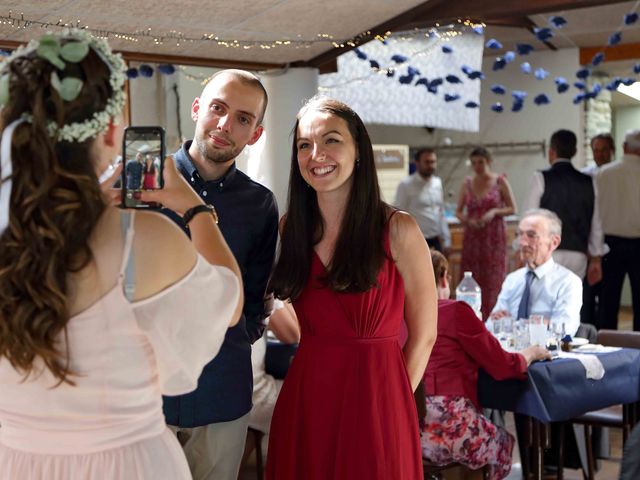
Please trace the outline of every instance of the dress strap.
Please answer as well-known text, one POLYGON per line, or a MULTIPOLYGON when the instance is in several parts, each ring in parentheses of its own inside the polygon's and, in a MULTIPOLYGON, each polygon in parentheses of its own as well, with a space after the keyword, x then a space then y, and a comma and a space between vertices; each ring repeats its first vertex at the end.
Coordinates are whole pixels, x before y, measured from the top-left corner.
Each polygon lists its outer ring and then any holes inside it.
POLYGON ((126 298, 131 302, 135 291, 135 268, 134 255, 132 255, 132 248, 135 230, 134 227, 135 212, 131 210, 122 210, 120 213, 121 227, 124 240, 124 245, 122 262, 119 277, 119 283, 122 287, 126 298))

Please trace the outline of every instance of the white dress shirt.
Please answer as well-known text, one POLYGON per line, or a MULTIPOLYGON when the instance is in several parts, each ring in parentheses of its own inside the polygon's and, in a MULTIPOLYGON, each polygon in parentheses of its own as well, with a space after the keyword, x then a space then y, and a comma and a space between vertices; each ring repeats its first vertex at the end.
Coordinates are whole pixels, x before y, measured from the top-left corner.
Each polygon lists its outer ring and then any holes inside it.
MULTIPOLYGON (((588 251, 590 256, 604 256, 609 250, 604 241, 604 236, 598 202, 599 195, 596 181, 593 182, 594 192, 594 207, 591 224, 591 228, 588 243, 588 251)), ((552 254, 556 261, 567 267, 581 278, 585 276, 587 267, 588 259, 584 253, 570 250, 558 249, 552 254)), ((545 189, 544 175, 538 170, 534 175, 531 188, 523 211, 540 207, 540 201, 545 189)), ((564 159, 558 159, 557 162, 570 162, 570 160, 564 159)))
MULTIPOLYGON (((535 275, 530 288, 530 297, 529 314, 541 314, 555 322, 564 322, 566 334, 574 336, 580 324, 580 311, 582 304, 582 281, 576 274, 556 262, 551 258, 534 270, 535 275)), ((523 295, 528 267, 523 267, 509 274, 504 281, 493 311, 506 310, 515 320, 517 318, 520 301, 523 295)))
POLYGON ((596 177, 596 182, 600 193, 598 201, 603 227, 605 234, 628 238, 640 238, 640 155, 624 154, 621 161, 608 164, 601 168, 596 177))
POLYGON ((425 181, 417 172, 402 180, 398 186, 396 194, 395 206, 411 214, 415 219, 422 233, 425 238, 442 237, 445 247, 450 247, 451 243, 450 233, 444 213, 444 200, 442 183, 439 177, 433 175, 425 181))

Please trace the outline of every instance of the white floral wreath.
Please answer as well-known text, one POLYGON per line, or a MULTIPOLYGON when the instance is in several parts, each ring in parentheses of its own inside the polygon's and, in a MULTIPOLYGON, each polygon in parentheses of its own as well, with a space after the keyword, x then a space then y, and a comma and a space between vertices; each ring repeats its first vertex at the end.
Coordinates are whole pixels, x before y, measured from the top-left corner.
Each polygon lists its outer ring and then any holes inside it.
MULTIPOLYGON (((85 121, 66 124, 61 127, 55 122, 51 120, 47 123, 47 129, 50 136, 60 141, 81 142, 105 132, 110 122, 117 122, 125 104, 126 99, 124 89, 126 66, 120 54, 114 54, 105 39, 93 36, 87 30, 71 29, 66 29, 56 33, 48 33, 39 40, 31 40, 26 46, 18 47, 0 66, 0 106, 6 105, 9 95, 9 76, 6 68, 15 58, 27 55, 34 51, 38 52, 39 56, 48 60, 60 70, 64 69, 64 61, 77 63, 85 57, 89 47, 93 49, 110 69, 110 75, 109 82, 113 93, 103 110, 95 113, 85 121), (60 39, 69 39, 74 41, 70 48, 60 47, 60 39)), ((51 78, 51 83, 63 99, 69 101, 75 100, 83 85, 82 80, 68 77, 61 82, 55 70, 51 78)), ((27 113, 22 116, 27 121, 32 121, 32 116, 27 113)))

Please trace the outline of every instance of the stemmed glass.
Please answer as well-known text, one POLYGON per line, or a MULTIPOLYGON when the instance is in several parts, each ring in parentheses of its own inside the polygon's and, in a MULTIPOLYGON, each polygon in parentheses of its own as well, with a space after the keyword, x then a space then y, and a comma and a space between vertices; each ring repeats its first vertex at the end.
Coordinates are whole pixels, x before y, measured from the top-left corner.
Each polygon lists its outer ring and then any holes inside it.
POLYGON ((549 327, 550 332, 552 335, 556 345, 556 351, 559 352, 561 348, 561 343, 562 339, 565 335, 565 326, 564 322, 551 321, 549 327))

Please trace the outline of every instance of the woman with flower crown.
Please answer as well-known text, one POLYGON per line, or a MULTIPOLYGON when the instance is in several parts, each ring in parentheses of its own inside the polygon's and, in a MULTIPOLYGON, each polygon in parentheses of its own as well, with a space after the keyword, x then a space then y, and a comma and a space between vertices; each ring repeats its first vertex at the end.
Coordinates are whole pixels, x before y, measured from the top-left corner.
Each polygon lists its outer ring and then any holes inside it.
POLYGON ((157 201, 188 218, 191 240, 161 214, 119 210, 113 206, 119 194, 108 189, 120 172, 109 167, 120 151, 123 133, 124 63, 104 42, 78 30, 47 35, 17 50, 0 67, 0 160, 0 444, 0 477, 10 479, 191 479, 182 449, 163 421, 161 394, 178 395, 194 389, 202 367, 216 355, 229 325, 236 324, 242 304, 241 276, 236 262, 215 223, 215 215, 178 174, 171 158, 166 159, 163 191, 143 192, 141 200, 157 201))

